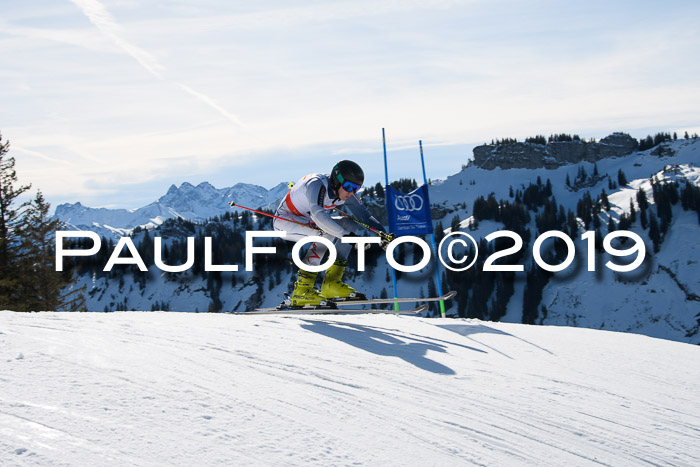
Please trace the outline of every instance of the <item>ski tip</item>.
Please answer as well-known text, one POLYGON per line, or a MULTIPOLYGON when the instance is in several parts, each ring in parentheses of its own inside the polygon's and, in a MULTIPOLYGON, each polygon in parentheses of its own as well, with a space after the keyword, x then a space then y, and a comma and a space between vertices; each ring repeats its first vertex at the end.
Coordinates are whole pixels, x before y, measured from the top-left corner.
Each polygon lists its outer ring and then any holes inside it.
POLYGON ((387 310, 386 312, 387 314, 408 315, 414 315, 419 314, 428 310, 430 305, 424 304, 410 310, 397 310, 399 311, 387 310))
POLYGON ((444 300, 446 300, 450 299, 456 296, 457 295, 457 291, 451 291, 442 296, 444 300))

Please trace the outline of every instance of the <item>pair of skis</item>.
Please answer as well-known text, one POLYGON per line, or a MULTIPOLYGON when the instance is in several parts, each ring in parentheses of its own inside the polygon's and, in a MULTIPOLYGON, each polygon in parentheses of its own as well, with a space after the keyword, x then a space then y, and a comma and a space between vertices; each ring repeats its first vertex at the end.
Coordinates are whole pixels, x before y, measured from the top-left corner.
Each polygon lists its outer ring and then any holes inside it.
POLYGON ((297 307, 289 307, 281 306, 269 308, 260 308, 253 311, 236 313, 233 314, 248 315, 283 314, 292 315, 325 314, 417 314, 427 310, 429 305, 424 304, 410 310, 385 310, 350 308, 343 308, 348 306, 369 305, 396 303, 419 302, 430 302, 448 300, 452 298, 456 295, 456 291, 451 291, 439 297, 419 298, 393 298, 377 299, 355 300, 343 300, 329 301, 329 305, 297 307))
MULTIPOLYGON (((399 311, 395 310, 381 310, 350 308, 342 308, 349 306, 415 302, 431 302, 448 300, 456 296, 456 291, 451 291, 439 297, 419 298, 392 298, 380 299, 346 300, 342 299, 330 300, 325 305, 297 307, 291 307, 284 304, 271 308, 261 308, 246 312, 236 312, 232 314, 247 315, 280 314, 295 315, 318 314, 418 314, 428 309, 428 305, 424 304, 410 310, 399 311)), ((236 207, 248 210, 266 216, 313 228, 317 227, 287 219, 239 205, 232 200, 228 203, 232 208, 236 207)), ((336 211, 376 234, 386 241, 391 241, 394 237, 383 232, 378 231, 334 207, 336 211)))

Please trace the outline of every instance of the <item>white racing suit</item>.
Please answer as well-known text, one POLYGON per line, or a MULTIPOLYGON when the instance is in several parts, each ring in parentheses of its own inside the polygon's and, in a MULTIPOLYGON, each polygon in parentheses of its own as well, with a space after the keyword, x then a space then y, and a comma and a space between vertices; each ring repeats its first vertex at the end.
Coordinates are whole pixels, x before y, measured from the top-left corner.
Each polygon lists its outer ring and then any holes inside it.
MULTIPOLYGON (((329 176, 322 174, 311 174, 304 177, 292 187, 278 207, 275 216, 305 224, 311 224, 309 227, 275 218, 273 225, 276 230, 287 232, 286 239, 295 242, 305 237, 312 236, 320 236, 328 238, 332 241, 337 251, 338 259, 346 260, 351 250, 353 245, 349 243, 343 243, 339 240, 346 234, 360 232, 361 226, 350 219, 343 217, 331 217, 329 211, 338 206, 345 205, 354 217, 373 228, 381 231, 385 228, 373 217, 361 203, 354 192, 346 202, 336 198, 329 187, 329 176), (323 231, 319 232, 314 226, 323 231)), ((316 266, 320 265, 328 247, 313 241, 302 261, 306 264, 316 266)))

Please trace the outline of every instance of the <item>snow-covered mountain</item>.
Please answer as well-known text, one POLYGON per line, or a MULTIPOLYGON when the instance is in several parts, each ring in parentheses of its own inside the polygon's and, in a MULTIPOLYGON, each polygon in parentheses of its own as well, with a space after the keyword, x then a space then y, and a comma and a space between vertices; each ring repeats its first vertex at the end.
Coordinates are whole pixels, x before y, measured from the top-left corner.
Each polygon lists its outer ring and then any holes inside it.
MULTIPOLYGON (((679 203, 672 207, 673 217, 657 253, 647 228, 642 227, 639 218, 628 227, 646 242, 647 259, 636 274, 618 274, 603 265, 613 257, 605 253, 597 253, 596 272, 587 271, 587 243, 580 237, 587 229, 578 218, 579 231, 574 237, 576 252, 573 264, 565 272, 555 274, 543 288, 534 323, 575 326, 631 332, 696 344, 700 342, 700 232, 697 212, 684 210, 679 203)), ((606 235, 609 218, 617 223, 630 212, 631 204, 639 211, 636 196, 640 189, 646 193, 652 211, 656 212, 651 181, 676 181, 700 187, 700 139, 671 141, 651 150, 634 152, 625 156, 559 166, 553 169, 498 168, 487 170, 472 165, 429 187, 434 210, 440 217, 434 219, 450 232, 453 225, 479 240, 492 233, 504 229, 504 224, 487 219, 474 226, 473 206, 476 199, 491 195, 500 200, 512 200, 511 191, 519 191, 531 184, 550 182, 556 203, 576 213, 577 204, 587 191, 596 200, 605 189, 611 209, 601 211, 602 233, 606 235), (628 182, 610 187, 623 172, 628 182), (584 180, 576 180, 581 170, 590 175, 584 180)), ((258 306, 278 305, 296 278, 293 268, 283 260, 277 267, 268 269, 265 274, 245 271, 241 261, 236 274, 224 273, 214 281, 198 273, 166 274, 152 266, 146 280, 128 273, 120 279, 102 274, 82 274, 77 284, 87 286, 87 308, 94 311, 134 309, 206 310, 241 311, 258 306)), ((362 273, 347 270, 346 281, 372 298, 393 293, 388 263, 381 256, 375 266, 362 273)), ((213 200, 191 185, 182 190, 173 189, 162 199, 179 212, 200 213, 199 207, 226 204, 226 200, 213 200)), ((502 315, 490 319, 519 323, 523 318, 527 272, 515 274, 514 289, 502 315)), ((399 281, 398 296, 426 296, 433 271, 426 268, 422 271, 403 275, 399 281)), ((532 264, 532 244, 539 232, 535 220, 537 212, 532 212, 528 226, 533 238, 525 248, 527 254, 521 262, 528 270, 532 264)), ((466 316, 464 304, 471 301, 473 291, 459 296, 460 304, 454 299, 449 314, 466 316)), ((224 230, 241 229, 241 220, 230 219, 215 228, 224 230)), ((248 230, 257 230, 261 221, 252 216, 248 230)), ((171 248, 172 232, 170 228, 165 245, 171 248)), ((365 202, 382 204, 383 200, 376 197, 365 202)), ((279 196, 284 195, 287 186, 279 185, 279 196)), ((134 239, 137 244, 144 239, 141 234, 134 239)), ((240 242, 234 248, 242 250, 240 242)))
POLYGON ((42 466, 267 465, 284 466, 375 465, 389 466, 526 465, 570 466, 593 465, 700 465, 700 347, 642 336, 587 329, 389 316, 339 316, 291 318, 184 313, 0 313, 0 358, 3 368, 0 384, 0 465, 42 466))
MULTIPOLYGON (((586 269, 587 243, 579 236, 574 239, 577 252, 573 264, 563 273, 553 278, 544 289, 541 304, 547 311, 546 315, 540 314, 538 324, 578 326, 640 333, 656 337, 700 343, 700 229, 698 213, 675 206, 670 227, 659 252, 655 252, 648 232, 641 227, 638 219, 629 229, 642 237, 646 244, 647 260, 636 274, 621 275, 606 268, 604 264, 613 257, 601 254, 595 273, 586 269)), ((443 220, 448 233, 451 218, 459 218, 459 227, 478 241, 493 232, 503 229, 503 225, 492 221, 483 222, 476 228, 469 227, 474 221, 471 210, 475 199, 493 193, 496 199, 510 199, 511 188, 517 190, 541 180, 551 180, 553 195, 559 204, 576 211, 576 204, 588 190, 595 200, 605 189, 612 209, 603 216, 619 221, 622 215, 630 213, 630 201, 640 211, 636 199, 637 190, 642 189, 654 207, 651 181, 686 181, 700 187, 700 139, 665 142, 661 148, 635 152, 625 157, 600 159, 595 164, 587 162, 559 167, 553 170, 531 169, 486 170, 470 166, 430 189, 431 202, 437 207, 450 212, 443 220), (572 188, 567 185, 567 177, 572 182, 581 167, 591 175, 596 169, 599 174, 582 187, 572 188), (609 179, 616 180, 621 170, 629 181, 627 185, 610 190, 609 179)), ((520 274, 503 320, 509 322, 521 322, 523 309, 524 274, 520 274)), ((537 232, 532 220, 531 231, 537 232)), ((525 264, 532 260, 529 254, 525 264)))
POLYGON ((275 209, 288 188, 286 184, 282 183, 269 190, 257 185, 238 183, 232 187, 219 189, 204 181, 196 186, 186 182, 177 187, 173 184, 166 194, 151 204, 134 210, 84 207, 80 202, 72 204, 62 204, 56 207, 55 217, 66 223, 69 229, 94 231, 101 235, 117 237, 127 234, 137 227, 152 228, 163 223, 166 219, 181 218, 197 222, 232 211, 228 203, 233 200, 238 204, 253 208, 275 209))

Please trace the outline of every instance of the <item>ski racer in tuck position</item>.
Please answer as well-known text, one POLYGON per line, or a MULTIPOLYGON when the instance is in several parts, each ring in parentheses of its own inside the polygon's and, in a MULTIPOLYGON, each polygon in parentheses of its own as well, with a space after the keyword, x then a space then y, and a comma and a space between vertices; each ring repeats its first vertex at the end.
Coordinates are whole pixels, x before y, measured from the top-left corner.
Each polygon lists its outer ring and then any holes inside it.
MULTIPOLYGON (((276 230, 287 232, 286 240, 297 241, 309 236, 322 236, 332 241, 337 251, 337 259, 326 271, 320 290, 314 287, 318 274, 300 269, 290 301, 292 306, 316 306, 327 300, 338 298, 346 298, 360 300, 366 299, 365 295, 356 291, 350 286, 342 282, 347 260, 353 244, 340 242, 343 237, 357 236, 360 225, 347 217, 332 217, 328 212, 340 206, 345 206, 359 220, 376 230, 384 232, 384 228, 368 211, 358 198, 357 193, 364 181, 364 172, 356 162, 344 160, 336 164, 329 175, 315 173, 307 175, 293 185, 277 208, 276 217, 290 220, 275 219, 273 225, 276 230)), ((311 266, 319 266, 328 248, 322 244, 314 242, 308 249, 302 261, 311 266)), ((386 245, 394 238, 390 235, 382 236, 382 248, 386 249, 386 245)))

